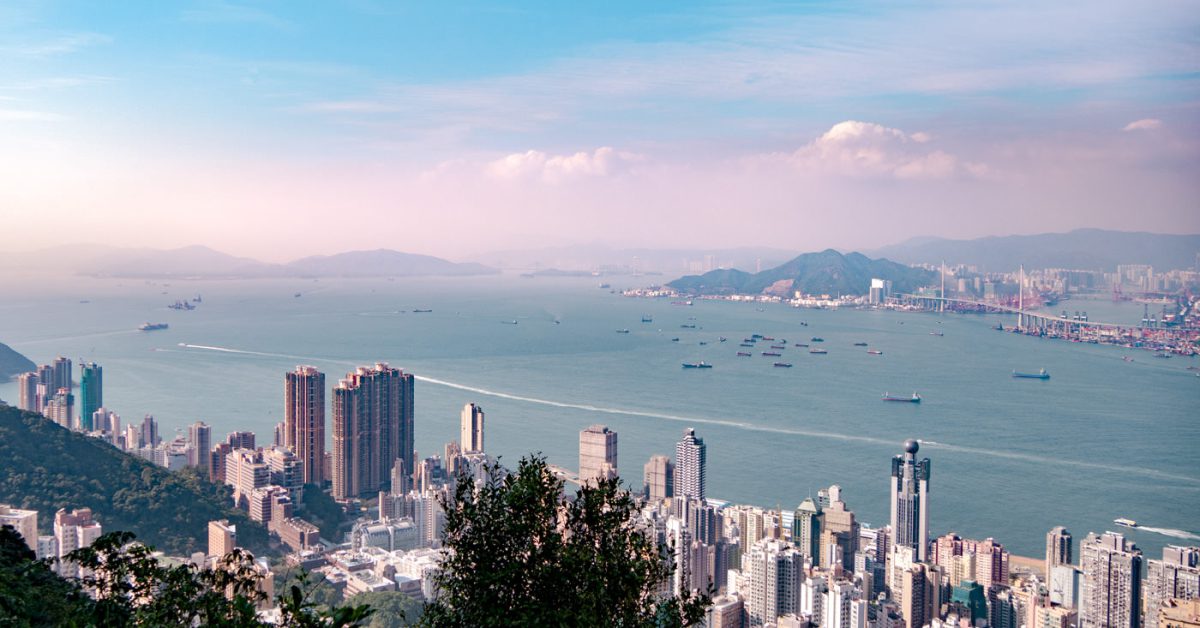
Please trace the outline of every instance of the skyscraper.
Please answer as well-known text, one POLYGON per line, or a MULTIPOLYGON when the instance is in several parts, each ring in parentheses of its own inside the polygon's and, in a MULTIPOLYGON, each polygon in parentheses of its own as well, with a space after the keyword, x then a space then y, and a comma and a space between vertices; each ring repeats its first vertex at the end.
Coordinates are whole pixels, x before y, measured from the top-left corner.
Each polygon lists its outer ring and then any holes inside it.
POLYGON ((618 451, 617 433, 611 430, 606 425, 593 425, 580 432, 579 441, 579 478, 581 483, 609 479, 617 477, 618 451))
POLYGON ((916 440, 911 439, 905 442, 905 452, 903 456, 895 456, 892 461, 891 480, 891 528, 893 535, 893 545, 897 547, 911 547, 914 551, 914 558, 917 563, 927 561, 928 545, 928 485, 930 478, 930 462, 928 458, 918 461, 915 456, 920 446, 916 440))
POLYGON ((102 367, 93 362, 81 363, 80 396, 80 426, 83 431, 92 431, 95 427, 93 423, 93 414, 103 405, 102 367))
POLYGON ((464 406, 461 416, 460 439, 463 455, 469 454, 484 453, 484 424, 485 416, 482 408, 473 403, 469 403, 464 406))
POLYGON ((673 497, 673 483, 674 465, 668 457, 663 455, 654 455, 644 466, 644 480, 646 499, 653 501, 659 501, 673 497))
POLYGON ((779 616, 800 612, 800 591, 804 568, 804 556, 788 544, 775 539, 765 539, 748 548, 742 559, 742 572, 747 585, 747 590, 738 593, 745 596, 745 609, 748 621, 746 626, 761 626, 767 623, 774 623, 779 616))
POLYGON ((1079 628, 1139 628, 1141 607, 1141 577, 1142 555, 1140 550, 1118 533, 1107 532, 1101 535, 1090 533, 1080 546, 1080 565, 1083 575, 1079 608, 1079 628))
POLYGON ((189 440, 192 446, 190 454, 193 459, 189 461, 189 465, 201 467, 207 475, 211 476, 211 427, 200 420, 189 426, 189 440))
POLYGON ((51 385, 50 390, 57 390, 63 388, 72 389, 74 384, 73 379, 73 368, 71 360, 62 356, 58 356, 54 361, 52 365, 52 370, 53 376, 50 382, 51 385))
POLYGON ((686 428, 683 439, 676 444, 674 487, 675 496, 682 496, 700 500, 705 500, 706 474, 706 447, 702 439, 696 437, 694 429, 686 428))
POLYGON ((297 366, 294 371, 287 373, 285 377, 284 438, 283 445, 291 449, 302 462, 303 483, 321 485, 324 480, 322 470, 325 445, 325 375, 312 366, 297 366))
POLYGON ((157 422, 151 414, 146 414, 141 425, 141 430, 140 439, 143 445, 147 447, 154 447, 158 445, 160 441, 157 422))
POLYGON ((69 388, 58 388, 57 391, 49 400, 46 404, 44 413, 47 418, 55 422, 64 428, 71 429, 75 427, 73 422, 74 410, 74 397, 69 388))
POLYGON ((823 512, 821 506, 810 497, 803 500, 794 513, 792 540, 800 552, 810 559, 810 564, 815 566, 821 564, 820 557, 820 542, 823 519, 823 512))
POLYGON ((1069 531, 1064 526, 1057 526, 1048 532, 1046 539, 1045 572, 1048 579, 1054 568, 1061 565, 1070 565, 1074 563, 1073 540, 1069 531))
POLYGON ((21 373, 18 377, 19 397, 18 406, 21 410, 40 413, 43 409, 41 406, 38 393, 40 379, 37 372, 21 373))
POLYGON ((378 362, 374 367, 360 367, 344 379, 334 388, 333 455, 333 493, 336 498, 343 499, 377 491, 389 481, 392 467, 396 459, 403 459, 406 470, 411 468, 413 455, 413 376, 378 362))
POLYGON ((1192 600, 1200 598, 1200 547, 1167 546, 1163 550, 1162 560, 1148 560, 1145 596, 1147 600, 1145 628, 1159 628, 1159 612, 1172 600, 1192 600))

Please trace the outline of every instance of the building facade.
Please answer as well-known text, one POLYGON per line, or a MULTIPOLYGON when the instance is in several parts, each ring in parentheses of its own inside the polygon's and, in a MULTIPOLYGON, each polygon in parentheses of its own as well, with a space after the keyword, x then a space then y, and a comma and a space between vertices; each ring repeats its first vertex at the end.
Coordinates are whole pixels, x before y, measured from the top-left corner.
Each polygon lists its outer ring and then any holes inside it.
POLYGON ((325 451, 325 375, 312 366, 297 366, 295 370, 285 375, 285 389, 283 445, 291 449, 301 461, 304 483, 320 485, 324 482, 322 463, 325 451))
POLYGON ((901 456, 895 456, 892 461, 891 478, 891 515, 890 519, 893 545, 913 548, 916 562, 923 562, 927 560, 929 542, 928 531, 928 508, 930 472, 930 462, 928 458, 918 461, 916 455, 919 449, 918 441, 910 439, 905 444, 905 453, 901 456))

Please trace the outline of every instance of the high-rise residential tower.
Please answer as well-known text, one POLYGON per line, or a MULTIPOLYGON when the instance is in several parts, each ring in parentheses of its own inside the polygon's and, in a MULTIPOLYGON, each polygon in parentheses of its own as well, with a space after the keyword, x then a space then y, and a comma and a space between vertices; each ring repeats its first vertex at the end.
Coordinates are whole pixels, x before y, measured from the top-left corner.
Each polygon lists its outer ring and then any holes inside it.
POLYGON ((668 456, 660 455, 654 455, 644 466, 644 481, 646 498, 651 501, 659 501, 673 497, 674 465, 668 456))
POLYGON ((820 554, 820 541, 823 525, 823 508, 809 496, 796 509, 794 514, 792 539, 794 544, 802 554, 809 558, 811 565, 816 566, 821 565, 820 554))
POLYGON ((21 536, 30 550, 36 551, 38 539, 37 511, 13 508, 6 504, 0 504, 0 526, 12 526, 21 536))
POLYGON ((211 437, 211 427, 200 420, 189 426, 189 440, 192 446, 190 453, 192 460, 188 460, 190 465, 201 467, 207 475, 211 475, 212 466, 211 453, 212 448, 211 437))
POLYGON ((473 403, 467 403, 461 412, 460 441, 463 454, 484 453, 484 425, 485 417, 483 408, 473 403))
POLYGON ((325 448, 325 375, 312 366, 297 366, 294 371, 287 373, 285 377, 285 395, 283 445, 291 449, 302 462, 303 483, 321 485, 324 480, 322 471, 325 448))
POLYGON ((83 431, 91 431, 96 428, 93 423, 93 414, 103 405, 103 396, 102 367, 93 362, 81 363, 80 396, 80 426, 83 431))
POLYGON ((21 410, 40 413, 42 409, 38 392, 40 380, 37 372, 21 373, 18 377, 19 397, 18 406, 21 410))
POLYGON ((1145 628, 1160 628, 1160 612, 1173 600, 1182 601, 1200 598, 1200 547, 1167 546, 1163 550, 1162 560, 1147 560, 1145 628))
POLYGON ((1079 608, 1079 628, 1137 628, 1140 624, 1142 555, 1140 550, 1118 533, 1107 532, 1101 535, 1089 534, 1079 548, 1080 564, 1083 575, 1079 608))
POLYGON ((406 472, 413 464, 413 376, 379 362, 374 367, 360 367, 341 381, 333 390, 333 493, 335 498, 343 499, 377 491, 390 481, 390 473, 396 459, 403 459, 406 472))
POLYGON ((58 388, 56 393, 48 400, 44 411, 45 417, 68 429, 74 429, 74 407, 75 399, 69 388, 58 388))
POLYGON ((72 361, 68 358, 59 355, 52 364, 52 377, 50 389, 53 391, 63 388, 72 389, 74 384, 73 379, 73 368, 72 361))
POLYGON ((911 439, 905 442, 905 453, 901 456, 895 456, 892 461, 891 480, 891 527, 894 547, 911 547, 914 551, 915 562, 926 562, 929 542, 928 531, 928 486, 930 478, 930 462, 928 458, 917 461, 916 456, 920 444, 915 440, 911 439))
POLYGON ((1057 526, 1049 531, 1046 538, 1045 572, 1048 579, 1054 568, 1061 565, 1072 565, 1074 561, 1072 534, 1064 526, 1057 526))
POLYGON ((609 479, 617 477, 618 451, 618 436, 616 432, 603 425, 593 425, 580 432, 579 441, 579 479, 581 483, 609 479))
POLYGON ((764 539, 746 549, 742 557, 742 572, 745 578, 747 591, 743 592, 739 589, 739 594, 744 595, 747 626, 761 626, 768 623, 774 623, 780 615, 799 613, 800 609, 800 590, 804 575, 804 556, 788 544, 775 539, 764 539))
POLYGON ((674 487, 675 496, 704 500, 706 483, 706 446, 702 439, 696 437, 694 428, 686 428, 683 439, 677 443, 675 452, 674 487))

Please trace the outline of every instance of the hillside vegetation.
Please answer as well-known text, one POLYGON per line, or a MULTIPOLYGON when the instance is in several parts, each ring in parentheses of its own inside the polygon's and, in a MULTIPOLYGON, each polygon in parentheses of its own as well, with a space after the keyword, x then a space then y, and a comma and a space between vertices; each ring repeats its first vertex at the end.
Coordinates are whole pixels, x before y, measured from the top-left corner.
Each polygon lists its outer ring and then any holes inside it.
POLYGON ((207 525, 210 520, 227 519, 237 526, 239 544, 258 555, 269 552, 267 530, 244 513, 231 507, 228 487, 213 485, 196 468, 174 473, 93 438, 71 432, 37 414, 0 406, 0 498, 0 502, 39 511, 39 525, 44 535, 52 529, 54 513, 61 508, 91 508, 106 531, 133 531, 144 543, 176 556, 207 550, 207 525))
POLYGON ((691 294, 758 294, 769 291, 790 296, 795 291, 816 295, 862 295, 868 292, 871 278, 889 279, 894 283, 894 292, 909 292, 934 280, 935 273, 899 264, 885 259, 871 259, 858 253, 843 254, 831 249, 820 252, 803 254, 779 266, 757 273, 749 273, 734 269, 722 269, 699 275, 686 276, 668 283, 671 288, 691 294))

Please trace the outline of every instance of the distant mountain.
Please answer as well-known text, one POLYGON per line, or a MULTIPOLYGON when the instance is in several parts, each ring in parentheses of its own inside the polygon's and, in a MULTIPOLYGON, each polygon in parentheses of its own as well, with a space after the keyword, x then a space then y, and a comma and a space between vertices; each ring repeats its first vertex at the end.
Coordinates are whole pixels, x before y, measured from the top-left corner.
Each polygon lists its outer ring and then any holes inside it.
POLYGON ((62 272, 102 277, 143 278, 237 278, 316 277, 428 276, 454 276, 492 274, 498 271, 476 263, 456 263, 432 256, 410 254, 392 250, 356 251, 327 256, 308 257, 285 264, 266 263, 254 259, 229 255, 203 246, 192 246, 169 250, 116 248, 99 245, 59 246, 27 253, 0 253, 0 268, 17 271, 62 272))
POLYGON ((1172 235, 1092 229, 1081 229, 1063 233, 988 237, 971 240, 951 240, 932 238, 917 238, 868 253, 907 263, 940 264, 943 260, 949 264, 977 265, 983 271, 998 272, 1016 271, 1022 264, 1027 268, 1064 268, 1113 272, 1118 264, 1149 264, 1160 270, 1195 268, 1200 250, 1200 235, 1172 235))
POLYGON ((45 534, 51 529, 54 513, 61 508, 91 508, 106 531, 122 530, 134 532, 138 539, 172 555, 186 555, 207 549, 207 522, 225 518, 237 526, 238 544, 258 554, 268 551, 267 531, 261 524, 251 521, 246 513, 233 508, 228 487, 213 485, 193 470, 172 472, 92 438, 68 430, 39 415, 0 405, 0 458, 3 462, 0 478, 0 502, 39 511, 39 526, 45 534))
POLYGON ((5 344, 0 343, 0 381, 5 381, 21 373, 32 371, 36 369, 35 363, 28 358, 14 350, 5 344))
POLYGON ((760 294, 766 292, 785 295, 800 291, 806 294, 861 295, 868 293, 871 278, 891 279, 895 292, 909 292, 934 280, 934 272, 907 266, 884 259, 871 259, 859 253, 841 254, 831 248, 821 252, 803 254, 779 266, 757 273, 750 273, 733 269, 721 269, 701 275, 686 276, 669 283, 670 288, 692 294, 760 294))
POLYGON ((456 263, 432 256, 411 254, 385 249, 367 251, 356 251, 327 256, 316 256, 305 258, 286 264, 282 268, 285 275, 362 277, 367 276, 408 276, 419 275, 454 276, 496 274, 496 270, 477 263, 456 263))
POLYGON ((566 271, 597 271, 607 274, 639 272, 664 272, 673 275, 687 272, 694 267, 715 266, 754 269, 760 264, 764 268, 773 267, 795 256, 796 251, 761 247, 749 247, 718 249, 672 249, 616 248, 598 245, 581 245, 491 252, 476 256, 475 260, 493 267, 524 270, 555 269, 566 271))

